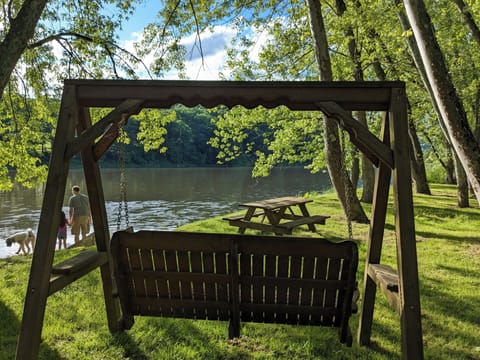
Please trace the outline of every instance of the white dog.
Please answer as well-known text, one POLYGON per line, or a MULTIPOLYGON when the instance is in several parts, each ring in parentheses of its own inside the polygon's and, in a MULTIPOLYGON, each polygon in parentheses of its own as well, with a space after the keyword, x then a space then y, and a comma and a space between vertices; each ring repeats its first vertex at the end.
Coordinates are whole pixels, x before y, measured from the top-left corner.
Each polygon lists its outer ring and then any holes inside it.
POLYGON ((19 243, 19 248, 16 254, 19 254, 21 250, 25 256, 30 253, 30 248, 29 244, 31 244, 32 253, 35 246, 35 236, 31 228, 25 231, 19 232, 11 236, 6 239, 6 246, 11 247, 13 243, 19 243))

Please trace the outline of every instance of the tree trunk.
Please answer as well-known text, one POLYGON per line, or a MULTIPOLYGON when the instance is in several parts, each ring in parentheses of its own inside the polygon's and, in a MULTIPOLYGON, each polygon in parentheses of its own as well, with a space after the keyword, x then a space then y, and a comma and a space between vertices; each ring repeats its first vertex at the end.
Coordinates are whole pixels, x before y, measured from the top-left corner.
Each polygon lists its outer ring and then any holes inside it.
MULTIPOLYGON (((431 193, 427 179, 423 156, 423 152, 421 146, 417 133, 415 125, 410 114, 409 115, 409 130, 408 130, 410 141, 410 156, 412 171, 412 176, 414 181, 416 193, 423 194, 431 195, 431 193)), ((407 106, 410 108, 410 105, 407 106)))
MULTIPOLYGON (((362 159, 362 194, 361 201, 367 203, 372 203, 374 190, 374 172, 373 165, 366 155, 362 154, 361 161, 362 159)), ((360 53, 358 49, 353 28, 350 25, 345 31, 345 35, 349 40, 348 42, 349 56, 352 63, 353 71, 352 71, 354 80, 359 82, 364 81, 364 78, 362 66, 360 58, 360 53)), ((336 10, 340 18, 346 12, 346 5, 344 0, 336 0, 336 10)), ((368 128, 365 111, 357 111, 357 117, 358 121, 368 128)), ((357 1, 354 6, 359 6, 357 1)))
POLYGON ((12 20, 6 36, 0 44, 0 100, 1 100, 4 90, 16 65, 27 47, 29 40, 33 37, 35 29, 47 2, 46 0, 25 0, 21 8, 16 17, 12 20))
POLYGON ((351 173, 351 180, 353 188, 355 188, 355 190, 358 186, 359 177, 360 173, 359 169, 360 165, 359 159, 357 154, 356 153, 352 160, 351 173))
MULTIPOLYGON (((373 200, 375 176, 373 165, 371 161, 367 157, 367 156, 362 153, 362 179, 363 183, 361 201, 367 203, 371 204, 373 200)), ((358 121, 368 128, 367 123, 365 112, 357 112, 358 121)))
MULTIPOLYGON (((336 191, 345 213, 348 219, 360 222, 367 223, 368 219, 362 207, 346 171, 342 152, 339 139, 338 126, 336 120, 325 117, 325 145, 327 166, 332 183, 336 191)), ((309 23, 314 43, 314 49, 320 75, 320 80, 327 81, 332 81, 333 79, 327 39, 322 16, 321 5, 319 0, 307 0, 309 23)))
POLYGON ((422 0, 404 0, 408 18, 413 30, 427 78, 443 120, 454 150, 461 162, 474 192, 478 203, 480 204, 480 146, 469 127, 465 111, 452 82, 442 53, 437 42, 429 16, 422 0))
POLYGON ((460 208, 469 208, 469 185, 467 179, 466 174, 457 156, 454 155, 454 162, 456 178, 457 186, 457 206, 460 208))
POLYGON ((480 142, 480 85, 477 89, 475 105, 474 116, 474 135, 477 141, 480 142))
MULTIPOLYGON (((409 130, 408 128, 410 142, 409 144, 410 150, 409 154, 410 158, 412 176, 415 186, 415 191, 418 193, 431 195, 426 173, 424 158, 423 153, 413 119, 411 115, 411 106, 407 99, 409 122, 409 130)), ((386 75, 378 58, 376 58, 373 63, 373 68, 379 80, 384 81, 386 80, 386 75)), ((376 39, 378 36, 373 28, 368 30, 370 39, 376 39)), ((388 63, 395 68, 394 62, 385 50, 388 63)))
MULTIPOLYGON (((445 180, 447 184, 451 184, 452 185, 457 183, 456 178, 455 172, 455 168, 454 161, 452 156, 449 156, 447 160, 446 167, 445 166, 446 172, 446 176, 445 180)), ((451 151, 450 154, 451 155, 452 155, 451 151)))

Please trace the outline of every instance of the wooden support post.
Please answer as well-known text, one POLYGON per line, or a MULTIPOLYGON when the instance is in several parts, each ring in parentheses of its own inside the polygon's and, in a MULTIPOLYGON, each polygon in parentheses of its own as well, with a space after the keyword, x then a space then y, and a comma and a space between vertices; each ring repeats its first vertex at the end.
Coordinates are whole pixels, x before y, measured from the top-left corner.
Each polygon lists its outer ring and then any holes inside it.
POLYGON ((392 88, 390 111, 390 135, 395 162, 393 173, 393 186, 397 251, 397 260, 399 280, 399 304, 402 344, 402 355, 404 359, 423 359, 423 351, 419 286, 417 258, 412 196, 412 187, 408 139, 408 124, 405 89, 392 88))
MULTIPOLYGON (((364 277, 364 288, 361 309, 361 313, 358 332, 358 342, 362 345, 368 345, 370 341, 376 293, 376 286, 374 282, 368 275, 368 268, 371 263, 376 264, 380 263, 382 245, 383 243, 384 230, 391 175, 391 168, 384 163, 381 163, 376 174, 373 202, 368 245, 366 257, 364 277)), ((385 115, 382 126, 382 135, 384 143, 389 144, 389 118, 385 115)))
MULTIPOLYGON (((113 332, 120 330, 121 315, 119 299, 114 298, 113 294, 117 293, 116 286, 112 278, 113 269, 110 252, 110 237, 103 189, 100 171, 98 164, 95 160, 93 139, 90 144, 86 144, 81 153, 84 172, 92 216, 97 249, 98 251, 107 253, 109 261, 100 267, 109 329, 113 332)), ((89 110, 84 108, 80 110, 77 132, 80 133, 92 126, 89 110)))
POLYGON ((49 166, 49 171, 47 179, 38 229, 36 246, 33 255, 29 281, 27 289, 23 315, 16 353, 16 359, 36 359, 38 355, 46 305, 49 289, 50 274, 54 257, 56 238, 60 216, 60 211, 63 204, 69 167, 69 162, 64 160, 64 155, 69 143, 73 140, 78 113, 76 101, 76 90, 74 86, 66 85, 63 93, 58 123, 49 166))

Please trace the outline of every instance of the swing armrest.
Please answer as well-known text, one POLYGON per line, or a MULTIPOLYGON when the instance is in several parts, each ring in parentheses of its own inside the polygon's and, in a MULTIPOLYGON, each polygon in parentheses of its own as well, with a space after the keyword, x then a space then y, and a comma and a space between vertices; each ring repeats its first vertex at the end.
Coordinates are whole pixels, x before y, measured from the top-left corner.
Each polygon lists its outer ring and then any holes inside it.
POLYGON ((50 295, 62 289, 69 284, 108 262, 108 256, 106 252, 84 251, 77 255, 54 266, 51 271, 49 291, 49 295, 50 295))

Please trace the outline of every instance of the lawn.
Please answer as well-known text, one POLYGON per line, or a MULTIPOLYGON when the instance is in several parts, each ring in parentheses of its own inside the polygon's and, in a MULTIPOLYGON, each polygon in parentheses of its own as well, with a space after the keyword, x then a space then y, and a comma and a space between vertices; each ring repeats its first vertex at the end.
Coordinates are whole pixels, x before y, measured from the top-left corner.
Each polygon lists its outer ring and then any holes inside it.
MULTIPOLYGON (((222 322, 151 318, 137 318, 132 329, 123 333, 112 335, 108 330, 99 271, 97 270, 48 298, 40 351, 40 359, 396 359, 400 358, 400 332, 398 315, 392 310, 380 292, 377 294, 371 347, 361 347, 356 344, 349 348, 339 343, 336 330, 327 328, 289 326, 285 325, 243 324, 240 339, 228 340, 228 323, 222 322)), ((458 209, 454 187, 445 185, 432 185, 433 196, 415 195, 414 199, 421 296, 424 350, 426 359, 480 359, 480 208, 458 209)), ((19 330, 31 256, 19 256, 0 260, 0 359, 13 359, 19 330)), ((315 201, 309 207, 311 214, 332 215, 325 226, 318 226, 318 235, 301 229, 293 233, 300 236, 318 236, 337 239, 347 237, 348 230, 337 199, 333 193, 308 195, 315 201)), ((393 214, 388 214, 381 262, 396 265, 395 236, 393 229, 393 214)), ((186 225, 181 229, 187 231, 236 232, 220 217, 186 225)), ((360 258, 358 277, 361 284, 363 277, 368 225, 353 224, 354 239, 359 242, 360 258)), ((83 249, 59 250, 54 261, 58 262, 77 253, 83 249)), ((358 314, 351 318, 352 331, 356 332, 358 325, 358 314)), ((370 206, 365 206, 366 211, 370 213, 370 206)))

